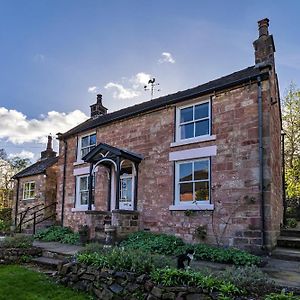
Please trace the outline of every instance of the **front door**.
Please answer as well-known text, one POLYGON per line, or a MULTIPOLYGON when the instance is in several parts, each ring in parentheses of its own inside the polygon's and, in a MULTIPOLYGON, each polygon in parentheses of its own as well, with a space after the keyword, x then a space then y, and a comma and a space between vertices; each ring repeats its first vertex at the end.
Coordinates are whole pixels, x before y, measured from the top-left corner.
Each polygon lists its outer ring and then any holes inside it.
POLYGON ((125 210, 133 210, 133 185, 132 174, 122 174, 120 178, 120 197, 119 208, 125 210))

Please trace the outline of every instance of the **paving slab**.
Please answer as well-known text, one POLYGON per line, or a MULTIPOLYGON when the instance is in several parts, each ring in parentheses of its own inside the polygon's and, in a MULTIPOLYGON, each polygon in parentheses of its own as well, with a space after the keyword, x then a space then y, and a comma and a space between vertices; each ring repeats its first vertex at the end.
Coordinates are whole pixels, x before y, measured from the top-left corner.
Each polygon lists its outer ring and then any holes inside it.
POLYGON ((42 249, 47 251, 54 252, 65 255, 70 255, 70 256, 74 255, 82 249, 84 248, 82 246, 66 244, 61 243, 57 242, 48 242, 38 241, 34 241, 33 245, 36 247, 42 248, 42 249))

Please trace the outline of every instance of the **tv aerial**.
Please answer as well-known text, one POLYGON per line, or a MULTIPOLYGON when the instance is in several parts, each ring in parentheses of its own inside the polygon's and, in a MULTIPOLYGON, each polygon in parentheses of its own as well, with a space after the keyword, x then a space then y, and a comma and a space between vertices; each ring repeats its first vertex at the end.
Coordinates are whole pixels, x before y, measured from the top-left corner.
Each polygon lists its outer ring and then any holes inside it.
POLYGON ((156 81, 154 77, 151 79, 149 79, 148 84, 144 86, 144 90, 146 91, 150 90, 151 92, 151 99, 153 99, 154 94, 154 90, 155 91, 159 92, 160 90, 159 88, 155 88, 157 87, 161 84, 157 83, 154 82, 156 81))

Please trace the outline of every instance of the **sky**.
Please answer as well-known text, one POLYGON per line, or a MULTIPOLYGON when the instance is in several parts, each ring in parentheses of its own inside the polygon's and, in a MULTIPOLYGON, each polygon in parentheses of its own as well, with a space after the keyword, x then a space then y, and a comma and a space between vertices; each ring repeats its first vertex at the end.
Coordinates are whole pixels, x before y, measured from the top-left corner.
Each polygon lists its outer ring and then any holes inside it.
MULTIPOLYGON (((15 155, 29 158, 33 161, 38 160, 40 151, 44 150, 47 135, 66 131, 87 119, 89 115, 90 105, 96 101, 96 93, 103 94, 103 103, 110 112, 145 101, 150 100, 150 91, 144 91, 144 86, 153 76, 159 85, 153 96, 158 97, 196 86, 255 64, 252 42, 258 37, 257 21, 266 17, 270 19, 269 31, 274 37, 276 52, 276 67, 280 84, 281 98, 292 80, 300 87, 300 41, 299 36, 300 20, 299 16, 300 0, 279 1, 271 0, 236 1, 168 0, 161 1, 127 0, 0 0, 0 149, 4 148, 11 158, 15 155)), ((54 146, 57 150, 57 141, 54 146)))

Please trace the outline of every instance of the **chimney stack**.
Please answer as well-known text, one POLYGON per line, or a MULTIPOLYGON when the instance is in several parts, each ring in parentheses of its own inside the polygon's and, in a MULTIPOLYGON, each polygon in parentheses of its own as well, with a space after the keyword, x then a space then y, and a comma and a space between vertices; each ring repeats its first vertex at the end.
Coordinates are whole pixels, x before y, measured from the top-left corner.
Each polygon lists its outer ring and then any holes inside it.
POLYGON ((52 143, 52 137, 50 134, 48 137, 47 146, 46 150, 41 152, 41 160, 43 160, 49 158, 56 157, 56 153, 57 154, 54 150, 53 152, 52 143))
POLYGON ((255 64, 261 64, 263 63, 270 64, 274 65, 274 58, 275 48, 274 43, 273 36, 269 34, 268 27, 269 29, 269 20, 270 19, 267 18, 260 20, 258 22, 258 31, 259 35, 258 39, 254 41, 253 45, 255 50, 255 64))
POLYGON ((95 104, 93 104, 90 106, 91 110, 91 118, 96 118, 102 115, 108 114, 107 113, 107 108, 103 106, 102 101, 102 96, 101 94, 97 94, 97 100, 95 104))

